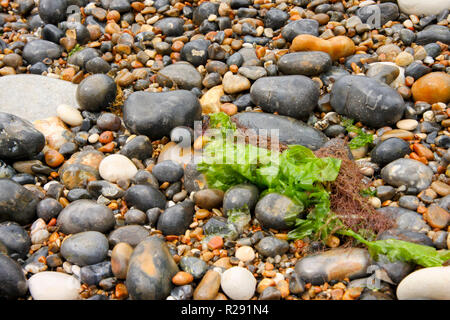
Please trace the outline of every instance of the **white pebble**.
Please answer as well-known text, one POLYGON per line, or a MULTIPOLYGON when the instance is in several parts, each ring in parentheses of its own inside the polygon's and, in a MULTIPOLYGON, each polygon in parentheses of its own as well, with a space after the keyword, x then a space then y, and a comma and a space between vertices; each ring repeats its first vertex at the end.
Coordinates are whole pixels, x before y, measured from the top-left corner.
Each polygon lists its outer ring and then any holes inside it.
POLYGON ((235 255, 238 259, 244 262, 248 262, 253 261, 255 257, 255 253, 253 249, 249 246, 242 246, 237 249, 235 255))
POLYGON ((47 230, 43 229, 35 232, 31 235, 31 240, 32 244, 40 244, 48 240, 50 236, 50 234, 47 230))
POLYGON ((401 281, 397 288, 397 298, 400 300, 443 300, 450 300, 450 266, 444 267, 434 267, 421 269, 410 274, 401 281))
POLYGON ((429 122, 433 122, 435 118, 434 112, 430 110, 425 112, 424 111, 423 118, 424 120, 429 122))
POLYGON ((128 180, 132 178, 138 171, 136 167, 132 161, 126 157, 122 155, 118 154, 114 154, 108 156, 102 160, 99 166, 99 170, 100 176, 104 179, 114 183, 120 180, 128 180))
POLYGON ((58 116, 62 121, 71 126, 78 126, 82 124, 83 118, 80 112, 80 111, 73 107, 65 104, 62 104, 58 106, 56 111, 58 116))
POLYGON ((30 292, 34 300, 75 300, 79 299, 80 282, 72 276, 63 273, 46 271, 47 272, 41 272, 34 275, 28 280, 28 284, 30 292))
POLYGON ((417 128, 419 122, 413 119, 404 119, 399 121, 396 124, 397 128, 409 131, 412 131, 417 128))
POLYGON ((96 132, 95 134, 90 135, 88 138, 89 143, 93 144, 97 142, 99 138, 99 136, 96 132))
POLYGON ((232 267, 224 272, 221 279, 221 285, 222 289, 226 295, 230 298, 234 300, 248 300, 252 298, 255 292, 256 284, 256 280, 252 273, 248 270, 244 268, 240 267, 232 267))

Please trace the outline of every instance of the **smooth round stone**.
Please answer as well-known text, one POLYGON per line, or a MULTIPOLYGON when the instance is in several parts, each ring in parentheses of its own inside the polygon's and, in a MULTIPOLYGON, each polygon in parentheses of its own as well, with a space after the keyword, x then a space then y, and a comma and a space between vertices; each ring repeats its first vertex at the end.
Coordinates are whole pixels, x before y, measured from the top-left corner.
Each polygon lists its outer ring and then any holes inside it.
POLYGON ((120 180, 129 180, 134 177, 138 170, 134 164, 130 159, 125 156, 118 154, 114 154, 108 156, 102 160, 99 166, 99 173, 102 178, 106 180, 114 183, 120 180))
POLYGON ((194 204, 191 200, 187 199, 180 203, 170 207, 165 210, 159 217, 157 225, 157 229, 161 231, 165 235, 181 235, 185 233, 191 223, 192 223, 194 211, 194 204))
POLYGON ((31 295, 34 300, 76 300, 80 299, 79 292, 81 285, 79 280, 72 276, 64 273, 58 272, 46 271, 44 272, 40 272, 32 276, 28 281, 28 285, 31 295))
POLYGON ((71 126, 78 126, 82 124, 83 118, 80 112, 80 111, 73 107, 68 105, 62 104, 57 107, 57 111, 56 111, 59 118, 67 124, 71 126))
POLYGON ((94 74, 98 74, 100 73, 104 74, 108 73, 111 69, 111 67, 108 62, 106 62, 103 58, 99 57, 94 57, 96 58, 91 59, 85 63, 85 67, 87 72, 94 74))
POLYGON ((297 35, 304 34, 309 34, 315 36, 319 36, 319 25, 318 21, 311 19, 301 19, 294 21, 290 22, 282 28, 282 35, 288 42, 292 42, 292 41, 297 35))
POLYGON ((107 257, 109 246, 107 238, 102 233, 93 231, 84 232, 78 233, 69 237, 64 240, 61 246, 61 255, 68 261, 79 266, 92 265, 103 261, 107 257))
POLYGON ((169 136, 172 129, 179 126, 184 126, 193 127, 195 120, 201 119, 201 106, 196 96, 191 92, 184 90, 173 91, 157 93, 143 92, 135 92, 130 95, 125 102, 123 111, 124 117, 124 123, 131 132, 145 135, 152 139, 159 139, 165 136, 169 136))
POLYGON ((433 175, 433 171, 429 167, 418 161, 410 159, 397 159, 389 164, 381 170, 381 175, 384 181, 391 185, 398 187, 405 185, 410 188, 414 188, 420 191, 426 189, 431 183, 433 175))
POLYGON ((142 241, 149 236, 149 231, 145 227, 138 225, 129 225, 127 226, 123 226, 116 229, 111 232, 108 237, 109 242, 111 247, 113 247, 119 243, 126 243, 133 247, 137 245, 142 241))
POLYGON ((7 221, 14 221, 22 225, 31 223, 35 217, 36 213, 36 208, 39 200, 35 194, 19 184, 9 179, 0 179, 0 204, 0 222, 7 221))
POLYGON ((39 153, 45 147, 45 137, 41 132, 34 128, 32 124, 28 121, 12 114, 0 112, 0 159, 9 159, 30 158, 39 153))
POLYGON ((371 156, 371 160, 381 166, 385 166, 393 161, 403 157, 411 152, 411 150, 408 143, 401 139, 397 138, 390 138, 384 141, 383 141, 376 146, 372 151, 371 156))
POLYGON ((356 76, 352 75, 339 78, 333 86, 331 93, 331 98, 330 103, 334 110, 338 113, 364 123, 369 126, 376 128, 394 124, 402 118, 404 112, 405 106, 403 99, 397 91, 385 84, 380 83, 374 79, 363 76, 356 76))
POLYGON ((294 215, 298 215, 305 209, 301 206, 297 205, 289 198, 280 194, 274 193, 270 193, 265 196, 259 200, 255 208, 255 215, 258 220, 263 227, 268 228, 272 228, 280 230, 284 230, 289 228, 285 220, 286 216, 294 215))
POLYGON ((184 23, 184 20, 180 18, 174 18, 170 17, 168 18, 164 18, 157 21, 154 25, 156 27, 161 29, 163 34, 167 36, 174 36, 174 37, 182 35, 184 31, 183 27, 184 23))
POLYGON ((427 102, 431 104, 439 102, 448 103, 450 100, 450 75, 446 73, 442 72, 431 72, 418 79, 413 85, 411 89, 412 94, 415 101, 427 102))
POLYGON ((253 261, 255 257, 255 253, 252 247, 248 246, 242 246, 237 249, 235 255, 240 261, 247 262, 253 261))
POLYGON ((80 68, 84 68, 90 60, 100 57, 99 51, 93 48, 85 48, 81 50, 76 52, 70 56, 67 60, 68 63, 71 64, 79 66, 80 68))
POLYGON ((137 136, 125 144, 119 152, 130 159, 137 158, 135 159, 144 160, 152 157, 153 150, 153 146, 150 140, 147 136, 141 136, 137 136))
POLYGON ((181 50, 180 55, 181 55, 181 59, 188 62, 196 67, 200 65, 205 65, 207 61, 208 55, 208 47, 210 43, 209 41, 203 39, 194 40, 189 42, 185 44, 181 50))
POLYGON ((160 85, 170 87, 176 86, 179 90, 180 89, 190 90, 194 88, 201 88, 202 81, 202 77, 198 71, 191 64, 184 62, 179 62, 165 67, 159 71, 157 75, 156 80, 160 85))
POLYGON ((249 79, 254 81, 260 78, 267 76, 267 72, 265 68, 257 66, 249 66, 245 67, 240 67, 238 71, 239 73, 240 74, 249 79))
POLYGON ((397 288, 397 298, 400 300, 450 300, 450 292, 448 284, 450 281, 450 267, 446 266, 444 267, 436 267, 426 268, 413 272, 401 281, 397 288))
POLYGON ((112 78, 106 75, 102 74, 96 74, 90 76, 86 78, 79 84, 77 88, 76 97, 77 101, 81 108, 88 111, 97 112, 106 107, 116 99, 116 93, 117 89, 116 84, 112 78))
POLYGON ((195 279, 199 279, 203 277, 203 276, 207 270, 208 266, 205 261, 202 260, 198 258, 189 256, 185 256, 181 258, 180 263, 180 268, 184 271, 190 273, 195 279))
POLYGON ((417 121, 413 119, 404 119, 402 120, 401 120, 396 123, 397 128, 398 128, 403 130, 412 131, 417 128, 418 124, 419 124, 418 121, 417 121))
POLYGON ((125 200, 129 206, 133 206, 138 209, 145 212, 149 209, 157 207, 161 209, 165 208, 166 199, 163 193, 157 189, 152 186, 148 185, 134 185, 127 190, 125 196, 125 200))
POLYGON ((12 300, 23 296, 27 293, 28 289, 27 281, 24 274, 21 266, 16 262, 7 256, 0 253, 0 283, 2 284, 0 287, 0 299, 12 300))
POLYGON ((184 173, 184 171, 180 164, 174 161, 170 160, 166 160, 159 163, 154 166, 152 170, 152 174, 161 182, 175 182, 180 180, 184 173))
POLYGON ((39 0, 39 15, 44 22, 48 24, 52 24, 56 25, 65 19, 67 14, 68 4, 67 0, 39 0))
POLYGON ((450 0, 435 0, 431 2, 425 2, 421 0, 397 0, 398 5, 401 11, 409 15, 436 15, 440 13, 444 10, 449 9, 450 5, 450 0))
POLYGON ((217 3, 207 2, 203 2, 197 7, 195 9, 193 13, 193 22, 197 25, 201 25, 201 24, 204 20, 208 19, 210 15, 214 15, 218 16, 218 10, 219 6, 217 3))
POLYGON ((117 279, 126 279, 127 272, 130 259, 133 252, 133 247, 127 243, 121 242, 114 246, 111 256, 111 265, 112 271, 114 275, 117 279))
POLYGON ((236 209, 240 210, 246 206, 252 213, 259 198, 259 191, 257 187, 253 185, 249 184, 240 184, 232 187, 226 191, 223 197, 223 211, 226 217, 228 211, 231 210, 236 209))
POLYGON ((237 125, 243 128, 255 130, 259 134, 262 129, 267 131, 263 131, 266 135, 270 135, 271 130, 277 130, 279 142, 289 145, 292 144, 297 144, 305 146, 313 150, 317 150, 325 144, 328 139, 321 131, 317 130, 294 118, 259 112, 243 112, 232 116, 233 121, 236 121, 237 125))
POLYGON ((256 250, 262 255, 268 257, 276 257, 274 256, 279 255, 281 256, 289 250, 289 244, 287 241, 279 239, 275 237, 265 237, 258 242, 255 246, 256 250))
POLYGON ((87 285, 98 285, 103 279, 107 279, 113 277, 111 268, 111 264, 109 261, 105 261, 96 264, 85 266, 80 269, 80 278, 81 282, 87 285))
POLYGON ((270 28, 274 30, 276 30, 282 27, 288 19, 289 17, 288 13, 285 12, 281 10, 273 8, 270 9, 270 10, 266 12, 266 14, 264 18, 264 25, 266 28, 270 28))
MULTIPOLYGON (((417 213, 417 212, 398 207, 383 207, 376 210, 378 212, 393 220, 396 224, 396 228, 401 231, 411 231, 415 233, 426 232, 431 230, 430 226, 425 222, 421 214, 417 213)), ((423 243, 432 245, 430 239, 426 237, 428 241, 423 243)), ((415 242, 410 239, 406 241, 415 242)), ((381 240, 381 235, 379 237, 381 240)), ((421 242, 423 239, 421 237, 421 242)), ((422 236, 425 234, 421 234, 422 236)))
POLYGON ((224 192, 220 190, 216 189, 204 189, 199 191, 194 194, 194 198, 195 204, 201 208, 205 209, 210 210, 214 208, 219 208, 222 206, 222 202, 224 197, 224 192))
POLYGON ((253 297, 256 287, 256 280, 252 273, 248 270, 244 268, 240 267, 233 267, 223 272, 221 280, 221 287, 225 294, 230 298, 234 300, 248 300, 253 297))
POLYGON ((354 248, 336 248, 323 253, 320 253, 307 256, 298 261, 295 267, 295 271, 298 276, 306 282, 310 282, 314 285, 319 285, 332 280, 343 280, 344 278, 355 279, 363 277, 367 274, 367 269, 370 263, 370 255, 366 249, 354 248))
POLYGON ((27 43, 23 50, 23 58, 30 64, 35 64, 42 61, 47 58, 52 59, 57 59, 61 56, 62 48, 58 45, 50 41, 37 39, 27 43))
POLYGON ((85 231, 96 231, 104 233, 112 229, 116 223, 111 209, 92 200, 81 199, 73 202, 63 209, 59 215, 57 221, 57 225, 60 226, 60 231, 66 234, 77 233, 85 231))
POLYGON ((225 74, 222 81, 223 85, 224 92, 230 94, 234 94, 250 89, 251 84, 249 80, 245 77, 237 74, 237 75, 234 74, 230 71, 229 71, 225 73, 225 74))
POLYGON ((399 206, 410 210, 416 211, 420 203, 419 199, 415 196, 405 195, 400 197, 398 202, 399 206))
POLYGON ((278 67, 280 71, 284 74, 289 75, 297 75, 316 76, 321 74, 327 71, 331 68, 332 64, 331 57, 327 53, 319 51, 312 51, 308 52, 301 52, 289 53, 282 56, 278 61, 278 67))
POLYGON ((260 106, 265 112, 270 113, 278 112, 278 114, 299 119, 306 119, 317 105, 319 97, 319 89, 316 82, 305 76, 297 75, 292 75, 288 76, 268 77, 261 78, 254 82, 250 91, 252 102, 256 105, 260 106))
POLYGON ((147 216, 146 215, 143 211, 136 209, 129 209, 125 214, 125 223, 131 225, 135 224, 139 225, 143 225, 145 224, 147 220, 147 216))
POLYGON ((154 236, 152 236, 141 242, 135 249, 131 257, 128 269, 126 284, 130 297, 134 300, 159 300, 167 298, 172 289, 172 278, 179 270, 164 240, 154 236))
POLYGON ((0 224, 0 246, 2 246, 6 249, 5 253, 9 256, 16 255, 21 258, 25 258, 29 250, 31 245, 31 241, 29 236, 27 232, 23 228, 17 224, 12 222, 5 222, 0 224))
MULTIPOLYGON (((200 102, 202 110, 202 113, 206 113, 207 114, 212 113, 216 113, 220 112, 220 108, 222 104, 219 99, 224 95, 223 86, 224 85, 219 85, 210 89, 201 97, 200 102)), ((190 148, 190 144, 185 146, 190 148)))

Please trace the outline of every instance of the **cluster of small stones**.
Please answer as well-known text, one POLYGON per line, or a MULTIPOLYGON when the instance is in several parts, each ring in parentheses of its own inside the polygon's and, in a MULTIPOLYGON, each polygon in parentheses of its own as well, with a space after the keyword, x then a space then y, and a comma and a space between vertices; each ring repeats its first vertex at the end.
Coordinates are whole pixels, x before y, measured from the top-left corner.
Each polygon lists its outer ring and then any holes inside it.
POLYGON ((242 299, 333 300, 450 299, 450 267, 422 268, 410 263, 373 260, 365 249, 339 246, 343 240, 333 236, 324 244, 307 238, 288 242, 285 215, 300 209, 288 198, 272 193, 260 199, 256 186, 240 185, 225 192, 210 188, 189 157, 190 151, 203 149, 203 140, 194 140, 193 122, 211 113, 224 111, 241 127, 256 129, 280 129, 280 143, 299 144, 315 149, 326 146, 329 140, 356 137, 341 125, 342 116, 355 119, 356 125, 375 137, 373 144, 350 150, 375 195, 367 199, 379 212, 395 221, 395 227, 377 236, 381 239, 400 239, 441 249, 450 249, 450 152, 450 119, 449 8, 447 0, 428 2, 425 9, 418 1, 404 2, 301 0, 227 0, 221 1, 133 0, 1 0, 0 5, 0 75, 36 74, 77 84, 76 98, 80 109, 67 105, 55 106, 57 116, 32 122, 0 111, 0 299, 140 299, 205 300, 242 299), (247 205, 252 213, 231 224, 227 212, 247 205), (380 12, 380 25, 374 26, 372 12, 380 12), (375 290, 372 281, 382 284, 375 290))

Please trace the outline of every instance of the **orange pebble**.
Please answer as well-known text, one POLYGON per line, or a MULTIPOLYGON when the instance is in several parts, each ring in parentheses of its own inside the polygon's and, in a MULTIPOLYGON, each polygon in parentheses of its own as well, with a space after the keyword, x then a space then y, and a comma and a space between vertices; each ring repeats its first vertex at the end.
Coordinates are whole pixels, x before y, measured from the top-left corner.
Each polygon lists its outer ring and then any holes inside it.
POLYGON ((231 65, 229 68, 230 71, 234 73, 237 73, 238 71, 238 66, 236 65, 231 65))
POLYGON ((223 242, 223 238, 219 236, 213 236, 215 237, 211 238, 207 245, 210 250, 214 250, 222 248, 224 243, 223 242))
POLYGON ((108 152, 106 153, 112 152, 115 146, 115 143, 113 142, 109 142, 111 143, 106 144, 98 149, 99 151, 104 152, 108 152))
POLYGON ((115 294, 116 298, 122 300, 122 299, 126 299, 128 296, 128 292, 127 288, 124 283, 119 283, 118 285, 117 283, 115 290, 115 294))
POLYGON ((98 140, 99 140, 100 143, 105 144, 112 142, 114 138, 113 132, 109 131, 105 131, 101 133, 98 140))
POLYGON ((193 276, 189 273, 183 271, 179 271, 179 272, 175 274, 176 275, 172 278, 172 282, 176 285, 180 286, 189 284, 190 283, 194 280, 193 276))
POLYGON ((45 160, 47 164, 51 167, 57 167, 61 165, 64 161, 64 156, 57 151, 52 149, 49 149, 45 154, 45 160))

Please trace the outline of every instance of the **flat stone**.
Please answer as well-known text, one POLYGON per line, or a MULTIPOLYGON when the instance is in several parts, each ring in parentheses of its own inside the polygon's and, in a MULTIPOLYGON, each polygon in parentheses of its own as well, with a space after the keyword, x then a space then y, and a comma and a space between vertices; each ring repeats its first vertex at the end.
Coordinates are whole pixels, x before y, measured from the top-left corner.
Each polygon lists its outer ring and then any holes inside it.
POLYGON ((0 77, 0 99, 2 102, 1 111, 13 114, 32 122, 36 120, 48 118, 57 115, 56 111, 57 105, 64 104, 75 107, 79 107, 75 97, 77 85, 69 82, 38 75, 26 74, 28 75, 12 75, 0 77))

